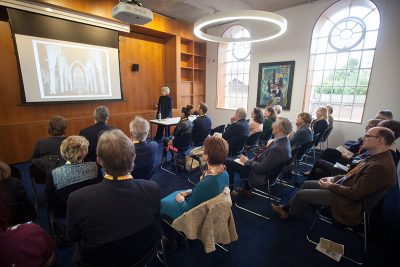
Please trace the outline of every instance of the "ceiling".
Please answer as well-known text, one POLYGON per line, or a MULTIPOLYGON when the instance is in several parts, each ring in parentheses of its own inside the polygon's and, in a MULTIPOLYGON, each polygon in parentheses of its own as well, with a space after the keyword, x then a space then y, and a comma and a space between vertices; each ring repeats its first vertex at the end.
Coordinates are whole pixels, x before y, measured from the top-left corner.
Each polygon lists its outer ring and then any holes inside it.
POLYGON ((213 13, 227 11, 242 9, 263 10, 272 12, 302 4, 317 1, 315 0, 139 0, 139 2, 143 4, 143 6, 159 14, 173 18, 179 19, 191 23, 193 23, 200 18, 213 13))

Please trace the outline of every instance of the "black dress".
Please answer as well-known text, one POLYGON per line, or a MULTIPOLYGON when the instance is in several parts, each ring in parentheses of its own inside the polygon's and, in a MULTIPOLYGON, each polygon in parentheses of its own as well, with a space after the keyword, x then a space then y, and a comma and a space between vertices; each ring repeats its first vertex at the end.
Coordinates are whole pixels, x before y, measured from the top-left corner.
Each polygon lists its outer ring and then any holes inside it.
MULTIPOLYGON (((159 112, 161 115, 161 119, 166 119, 164 118, 172 117, 172 98, 168 95, 164 96, 159 96, 158 107, 156 116, 157 120, 159 112)), ((162 139, 164 128, 166 129, 166 136, 169 136, 169 126, 166 126, 158 125, 157 131, 156 135, 154 139, 158 140, 162 139)))

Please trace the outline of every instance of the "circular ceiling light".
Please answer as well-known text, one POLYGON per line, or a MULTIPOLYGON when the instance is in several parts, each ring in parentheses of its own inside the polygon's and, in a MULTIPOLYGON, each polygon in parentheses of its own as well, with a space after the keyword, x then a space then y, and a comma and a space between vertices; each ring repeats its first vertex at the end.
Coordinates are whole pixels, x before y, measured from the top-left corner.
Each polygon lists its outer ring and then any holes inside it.
POLYGON ((234 10, 236 11, 224 12, 218 13, 206 16, 202 18, 195 22, 194 27, 194 34, 199 38, 208 41, 215 42, 228 43, 233 42, 237 43, 244 42, 259 42, 273 39, 285 33, 287 29, 287 20, 283 17, 277 14, 269 12, 256 10, 234 10), (226 23, 235 21, 237 20, 250 20, 266 22, 274 25, 279 27, 279 30, 277 30, 272 33, 265 36, 253 37, 255 38, 249 37, 236 38, 222 37, 208 34, 203 31, 204 28, 211 25, 215 25, 221 23, 226 23))

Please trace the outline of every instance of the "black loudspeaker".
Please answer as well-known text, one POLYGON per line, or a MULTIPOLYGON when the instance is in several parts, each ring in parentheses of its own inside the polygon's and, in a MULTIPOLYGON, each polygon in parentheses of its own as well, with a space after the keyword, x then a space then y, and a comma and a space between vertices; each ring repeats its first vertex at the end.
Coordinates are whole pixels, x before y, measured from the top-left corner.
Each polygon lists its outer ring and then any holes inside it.
POLYGON ((132 64, 131 69, 131 71, 136 72, 140 71, 139 70, 139 64, 132 64))

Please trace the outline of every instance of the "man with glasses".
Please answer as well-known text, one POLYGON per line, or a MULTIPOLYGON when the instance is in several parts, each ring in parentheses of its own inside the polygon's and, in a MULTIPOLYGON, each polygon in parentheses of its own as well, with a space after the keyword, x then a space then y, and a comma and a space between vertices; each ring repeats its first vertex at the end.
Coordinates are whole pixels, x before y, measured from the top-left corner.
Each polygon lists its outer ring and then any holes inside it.
MULTIPOLYGON (((291 147, 287 136, 291 133, 292 129, 291 122, 286 118, 280 117, 272 124, 272 128, 275 139, 270 142, 255 155, 251 161, 246 156, 242 155, 237 160, 229 159, 226 162, 227 171, 229 175, 231 189, 233 189, 234 183, 234 176, 235 172, 239 174, 241 178, 248 178, 245 182, 244 188, 239 188, 239 192, 243 193, 246 196, 252 196, 250 185, 254 186, 261 185, 266 183, 266 175, 271 173, 285 163, 288 162, 291 157, 291 147)), ((231 197, 235 197, 238 194, 232 190, 231 197)), ((269 177, 272 179, 276 177, 269 177)))
POLYGON ((363 160, 355 167, 345 174, 332 177, 324 177, 317 181, 305 181, 300 189, 286 205, 277 205, 271 204, 274 211, 279 215, 281 219, 286 219, 290 216, 296 217, 300 217, 308 205, 323 205, 331 207, 332 214, 335 220, 350 227, 356 226, 362 222, 362 200, 380 191, 385 191, 396 184, 395 166, 390 148, 395 139, 394 134, 390 129, 382 127, 375 127, 368 130, 364 136, 364 148, 370 154, 367 158, 363 160))
MULTIPOLYGON (((342 152, 335 148, 328 148, 324 150, 320 157, 318 161, 316 161, 311 171, 303 173, 304 176, 308 176, 307 180, 313 180, 328 176, 330 176, 341 173, 341 170, 337 169, 334 167, 337 162, 343 165, 348 165, 353 166, 357 164, 359 160, 365 158, 368 154, 365 150, 363 146, 363 139, 361 136, 355 145, 354 143, 353 149, 349 150, 354 154, 349 154, 349 151, 342 152)), ((369 119, 365 127, 365 132, 372 128, 377 126, 382 120, 376 119, 369 119)))

